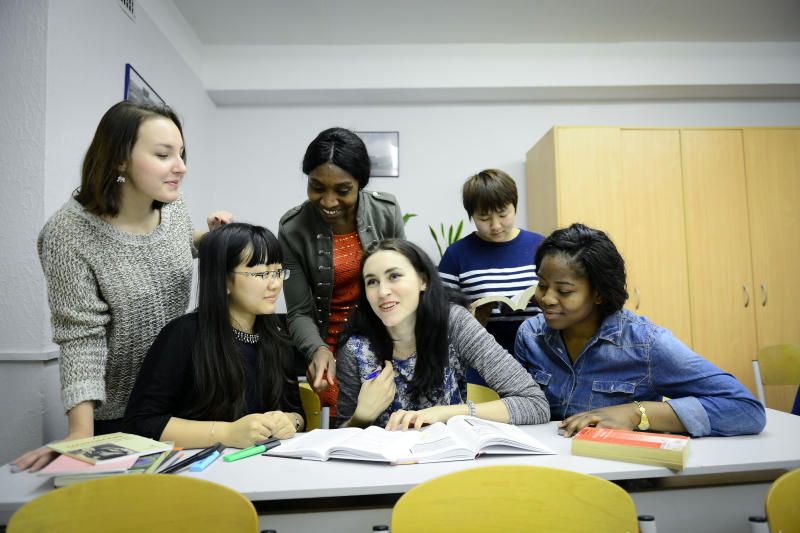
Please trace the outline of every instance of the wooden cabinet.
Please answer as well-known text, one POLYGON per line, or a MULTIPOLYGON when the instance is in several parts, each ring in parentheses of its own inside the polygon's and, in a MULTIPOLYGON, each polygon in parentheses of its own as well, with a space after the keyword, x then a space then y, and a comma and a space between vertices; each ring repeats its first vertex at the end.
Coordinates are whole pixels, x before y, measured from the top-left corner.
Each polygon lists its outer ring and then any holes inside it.
POLYGON ((675 130, 558 127, 553 129, 529 151, 526 163, 528 228, 546 235, 556 228, 579 222, 601 229, 613 240, 625 258, 630 298, 626 307, 668 328, 687 344, 692 344, 683 211, 679 132, 675 130))
POLYGON ((757 350, 752 287, 752 276, 746 184, 741 130, 683 130, 681 134, 684 190, 684 208, 687 231, 686 241, 689 269, 689 288, 693 329, 693 348, 718 366, 733 374, 751 390, 755 391, 751 362, 757 350))
MULTIPOLYGON (((630 298, 626 307, 672 330, 680 339, 720 367, 733 374, 754 392, 754 383, 750 362, 759 347, 786 342, 800 342, 800 311, 794 303, 800 300, 800 277, 797 266, 800 255, 800 128, 660 129, 599 127, 555 127, 528 152, 526 163, 528 228, 545 234, 576 221, 607 231, 625 257, 630 298)), ((794 388, 769 393, 768 405, 789 409, 794 388)))
MULTIPOLYGON (((800 344, 800 129, 776 128, 764 129, 746 128, 744 132, 744 143, 753 274, 753 294, 758 343, 760 347, 784 343, 800 344)), ((767 404, 787 410, 791 407, 796 388, 791 386, 777 387, 765 387, 767 404)))

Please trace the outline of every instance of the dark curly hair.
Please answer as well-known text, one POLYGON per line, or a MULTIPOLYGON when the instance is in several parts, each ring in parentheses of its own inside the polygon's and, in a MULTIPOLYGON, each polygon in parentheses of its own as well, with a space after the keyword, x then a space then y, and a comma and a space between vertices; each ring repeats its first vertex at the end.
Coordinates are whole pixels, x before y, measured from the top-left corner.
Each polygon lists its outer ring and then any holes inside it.
POLYGON ((573 264, 580 274, 586 276, 591 287, 599 292, 601 299, 599 310, 601 316, 605 317, 621 309, 628 297, 626 286, 626 274, 624 260, 612 241, 603 231, 576 222, 569 227, 555 230, 542 242, 536 252, 534 262, 538 272, 545 257, 560 254, 566 256, 573 264))

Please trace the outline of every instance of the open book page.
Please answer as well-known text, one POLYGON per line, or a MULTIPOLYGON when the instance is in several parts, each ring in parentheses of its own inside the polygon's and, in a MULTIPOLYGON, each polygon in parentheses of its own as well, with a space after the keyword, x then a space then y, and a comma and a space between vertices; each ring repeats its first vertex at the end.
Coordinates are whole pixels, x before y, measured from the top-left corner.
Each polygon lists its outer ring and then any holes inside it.
POLYGON ((479 453, 533 454, 556 453, 544 446, 515 426, 488 421, 473 417, 459 416, 451 418, 447 424, 435 423, 420 430, 388 431, 381 427, 371 426, 366 429, 354 428, 343 428, 331 430, 318 429, 285 441, 280 446, 269 451, 269 455, 325 461, 329 459, 340 459, 385 462, 397 464, 468 460, 474 459, 479 453))
POLYGON ((414 431, 388 431, 378 426, 370 426, 359 433, 331 448, 329 457, 342 459, 382 461, 395 463, 402 461, 410 455, 413 448, 421 439, 420 432, 414 431))
POLYGON ((323 461, 327 460, 331 449, 357 434, 361 433, 363 430, 359 428, 342 428, 338 429, 315 429, 308 433, 295 436, 294 438, 282 441, 281 445, 268 451, 270 455, 309 459, 323 461))
POLYGON ((516 426, 463 415, 452 417, 448 422, 448 426, 453 433, 470 447, 480 453, 493 454, 555 454, 556 452, 539 442, 516 426))
POLYGON ((416 463, 463 460, 470 460, 475 458, 477 451, 457 437, 445 423, 437 422, 417 432, 419 436, 418 442, 410 449, 407 457, 400 457, 395 460, 396 463, 416 463))
POLYGON ((538 283, 534 284, 510 298, 502 295, 492 295, 481 298, 471 303, 469 309, 472 314, 481 306, 498 302, 505 304, 514 311, 522 311, 527 308, 536 291, 538 283))

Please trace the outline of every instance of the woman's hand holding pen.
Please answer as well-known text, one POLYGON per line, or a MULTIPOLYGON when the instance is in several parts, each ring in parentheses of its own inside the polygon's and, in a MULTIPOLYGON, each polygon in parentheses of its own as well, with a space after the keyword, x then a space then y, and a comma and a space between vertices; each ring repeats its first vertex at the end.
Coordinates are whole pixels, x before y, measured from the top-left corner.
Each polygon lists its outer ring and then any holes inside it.
POLYGON ((372 422, 389 406, 394 398, 396 390, 394 378, 394 369, 391 361, 386 361, 383 370, 375 377, 364 382, 361 387, 358 398, 354 418, 359 420, 372 422))

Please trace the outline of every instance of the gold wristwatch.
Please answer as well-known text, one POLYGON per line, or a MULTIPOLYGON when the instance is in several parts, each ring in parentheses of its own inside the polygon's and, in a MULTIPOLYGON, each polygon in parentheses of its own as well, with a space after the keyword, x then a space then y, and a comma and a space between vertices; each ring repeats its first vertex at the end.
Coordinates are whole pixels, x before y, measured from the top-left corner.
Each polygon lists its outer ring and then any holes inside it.
POLYGON ((650 428, 650 424, 645 407, 637 401, 633 400, 638 409, 641 414, 641 418, 639 423, 636 428, 640 431, 646 431, 650 428))

